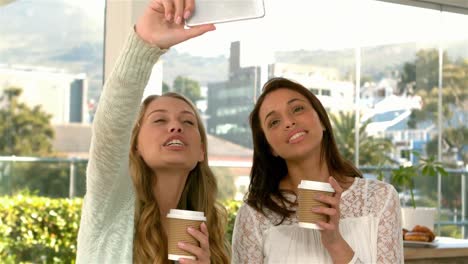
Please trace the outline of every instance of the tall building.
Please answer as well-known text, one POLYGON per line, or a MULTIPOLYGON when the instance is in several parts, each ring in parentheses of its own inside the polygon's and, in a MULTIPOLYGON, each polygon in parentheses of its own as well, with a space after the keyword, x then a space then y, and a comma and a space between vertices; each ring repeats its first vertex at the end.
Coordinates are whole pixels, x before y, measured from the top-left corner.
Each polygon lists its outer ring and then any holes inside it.
POLYGON ((86 102, 88 87, 88 83, 86 74, 71 74, 59 69, 40 67, 18 66, 0 66, 0 94, 5 89, 9 87, 18 87, 22 89, 22 93, 19 100, 31 107, 38 105, 47 113, 52 115, 51 124, 80 123, 85 123, 89 122, 88 107, 86 102))
POLYGON ((251 133, 248 118, 256 99, 260 95, 263 82, 272 77, 284 77, 299 82, 314 93, 321 101, 325 108, 331 111, 351 111, 354 107, 354 84, 350 81, 342 81, 338 69, 330 67, 324 67, 308 64, 274 63, 262 66, 241 67, 240 60, 241 55, 240 42, 232 42, 230 49, 229 72, 228 80, 224 82, 208 83, 208 90, 207 127, 209 133, 238 144, 248 147, 252 147, 251 133))
POLYGON ((270 66, 271 76, 288 78, 301 84, 315 94, 322 104, 328 111, 333 112, 343 111, 345 112, 354 110, 354 86, 352 81, 343 81, 337 68, 318 66, 311 64, 302 64, 276 63, 270 66))
POLYGON ((250 128, 248 120, 248 116, 253 108, 254 100, 257 96, 261 88, 260 67, 255 66, 247 67, 240 67, 240 42, 233 42, 230 49, 229 72, 228 80, 224 82, 208 83, 207 119, 207 129, 210 134, 215 135, 224 139, 251 148, 252 144, 250 128))

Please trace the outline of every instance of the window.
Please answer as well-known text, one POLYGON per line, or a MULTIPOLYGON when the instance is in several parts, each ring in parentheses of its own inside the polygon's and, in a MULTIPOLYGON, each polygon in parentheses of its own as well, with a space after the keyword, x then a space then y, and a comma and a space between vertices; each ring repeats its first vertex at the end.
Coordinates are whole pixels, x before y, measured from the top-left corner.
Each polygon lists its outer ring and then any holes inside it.
MULTIPOLYGON (((240 197, 245 188, 252 151, 252 142, 248 116, 261 92, 262 85, 271 77, 286 77, 301 83, 317 95, 331 116, 345 115, 340 124, 335 124, 337 139, 353 144, 339 144, 341 153, 347 153, 345 158, 357 163, 363 169, 375 167, 384 159, 389 166, 397 166, 407 161, 418 162, 416 151, 424 156, 435 156, 453 169, 466 172, 468 161, 467 127, 468 59, 468 15, 391 3, 396 1, 377 1, 371 0, 349 1, 330 0, 326 1, 294 0, 292 5, 282 1, 265 1, 267 16, 261 19, 216 25, 218 30, 171 48, 155 68, 150 84, 152 93, 160 93, 164 87, 174 90, 178 76, 201 92, 194 102, 200 107, 209 136, 209 159, 226 181, 221 190, 238 185, 238 190, 228 190, 226 198, 240 197), (378 142, 390 139, 392 148, 382 149, 378 142), (439 88, 443 107, 438 111, 439 88), (356 116, 361 127, 366 129, 354 129, 356 116), (355 143, 356 135, 349 131, 361 133, 355 143)), ((87 158, 93 114, 98 105, 103 80, 110 71, 133 23, 145 5, 146 1, 112 1, 96 0, 51 0, 47 1, 3 1, 0 5, 0 25, 9 25, 0 27, 0 93, 17 98, 31 108, 39 104, 44 115, 51 114, 49 125, 56 135, 48 139, 54 151, 17 149, 14 142, 27 140, 13 128, 13 103, 5 95, 0 103, 0 110, 7 117, 0 121, 1 136, 0 156, 34 156, 59 155, 66 158, 77 157, 87 158), (109 38, 104 41, 104 31, 109 38), (105 12, 107 16, 104 30, 105 12)), ((466 221, 459 212, 463 211, 461 197, 456 196, 462 189, 461 173, 453 173, 442 179, 442 195, 447 202, 442 205, 441 221, 466 221)), ((0 194, 21 188, 28 179, 27 166, 1 161, 0 166, 0 194), (9 186, 8 177, 24 177, 18 186, 9 186)), ((421 204, 437 204, 437 179, 417 179, 421 204)), ((467 236, 461 224, 438 226, 441 235, 467 236)), ((56 166, 52 174, 61 175, 70 170, 68 162, 66 167, 56 166)), ((77 171, 84 180, 85 161, 77 171)), ((401 1, 407 4, 427 1, 401 1)))

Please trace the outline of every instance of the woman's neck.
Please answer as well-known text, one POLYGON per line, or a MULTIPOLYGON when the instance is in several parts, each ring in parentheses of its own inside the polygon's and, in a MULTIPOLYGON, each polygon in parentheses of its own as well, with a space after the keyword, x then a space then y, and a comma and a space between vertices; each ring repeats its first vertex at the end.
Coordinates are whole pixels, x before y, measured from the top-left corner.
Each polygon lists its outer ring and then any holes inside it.
POLYGON ((287 161, 288 174, 280 183, 280 189, 291 190, 295 192, 297 191, 297 186, 300 184, 301 180, 319 181, 324 182, 328 182, 328 177, 331 176, 327 165, 325 161, 320 161, 320 157, 313 157, 304 160, 296 161, 287 161))
POLYGON ((161 216, 165 217, 168 213, 170 209, 176 209, 178 204, 186 182, 189 172, 185 171, 175 170, 157 170, 157 179, 153 190, 160 210, 161 216))

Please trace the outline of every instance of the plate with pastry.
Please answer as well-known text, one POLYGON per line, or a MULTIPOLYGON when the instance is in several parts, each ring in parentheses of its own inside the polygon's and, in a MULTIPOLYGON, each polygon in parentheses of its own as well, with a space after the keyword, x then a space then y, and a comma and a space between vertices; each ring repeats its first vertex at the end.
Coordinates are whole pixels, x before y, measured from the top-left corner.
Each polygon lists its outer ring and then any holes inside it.
POLYGON ((417 225, 411 230, 402 229, 403 234, 404 246, 407 247, 437 247, 437 241, 435 237, 435 234, 428 228, 424 226, 417 225))
POLYGON ((437 244, 437 239, 432 242, 426 242, 412 241, 404 240, 404 247, 408 247, 425 248, 433 248, 437 247, 438 243, 437 244))

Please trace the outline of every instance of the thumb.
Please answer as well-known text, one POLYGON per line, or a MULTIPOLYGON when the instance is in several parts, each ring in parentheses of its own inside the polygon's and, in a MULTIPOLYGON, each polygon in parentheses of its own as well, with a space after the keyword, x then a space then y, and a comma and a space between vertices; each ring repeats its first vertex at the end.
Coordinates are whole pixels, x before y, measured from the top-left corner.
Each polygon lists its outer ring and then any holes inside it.
POLYGON ((186 29, 186 40, 202 35, 206 33, 206 32, 213 31, 216 29, 214 25, 212 24, 205 24, 207 25, 202 25, 191 27, 188 29, 186 29))

